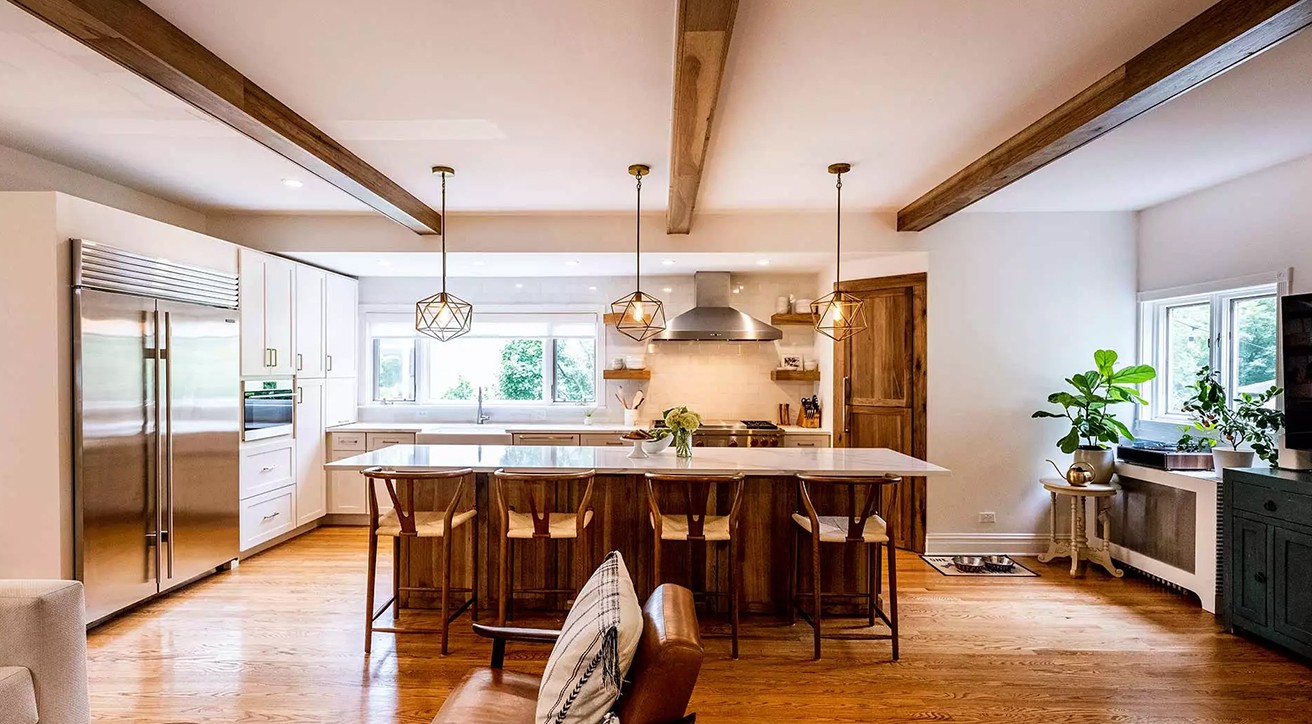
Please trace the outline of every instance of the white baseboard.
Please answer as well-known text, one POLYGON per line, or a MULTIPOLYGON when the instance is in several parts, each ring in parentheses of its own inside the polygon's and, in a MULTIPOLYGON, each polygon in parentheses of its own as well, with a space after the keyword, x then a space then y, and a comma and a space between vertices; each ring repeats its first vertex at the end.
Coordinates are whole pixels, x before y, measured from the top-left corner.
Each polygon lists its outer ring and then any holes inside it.
POLYGON ((1033 556, 1048 550, 1048 535, 1035 534, 981 533, 962 533, 960 534, 930 534, 926 536, 926 550, 928 554, 938 555, 957 554, 1000 554, 1022 556, 1033 556))

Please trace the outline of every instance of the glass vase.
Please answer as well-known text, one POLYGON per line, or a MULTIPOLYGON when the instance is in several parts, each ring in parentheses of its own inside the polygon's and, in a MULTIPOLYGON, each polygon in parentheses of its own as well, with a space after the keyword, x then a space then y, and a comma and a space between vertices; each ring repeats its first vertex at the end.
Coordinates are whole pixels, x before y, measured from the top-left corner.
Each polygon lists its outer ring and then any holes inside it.
POLYGON ((676 451, 676 456, 682 458, 690 458, 692 455, 692 436, 690 432, 686 431, 676 431, 674 434, 674 443, 676 451))

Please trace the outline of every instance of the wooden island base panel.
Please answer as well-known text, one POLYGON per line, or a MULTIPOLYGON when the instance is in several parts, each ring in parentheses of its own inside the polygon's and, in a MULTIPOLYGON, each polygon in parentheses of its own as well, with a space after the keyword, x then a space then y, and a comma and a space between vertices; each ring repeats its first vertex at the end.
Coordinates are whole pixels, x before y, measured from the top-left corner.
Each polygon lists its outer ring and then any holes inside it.
MULTIPOLYGON (((653 590, 653 538, 647 501, 646 470, 701 472, 742 472, 747 475, 739 531, 743 613, 784 615, 789 608, 790 567, 796 526, 789 517, 797 508, 797 472, 845 474, 947 475, 944 469, 889 450, 843 449, 768 449, 698 448, 691 462, 677 460, 671 452, 636 460, 627 458, 627 450, 615 448, 496 446, 424 446, 400 445, 328 464, 331 469, 361 469, 378 465, 400 470, 415 470, 470 467, 475 470, 474 500, 477 510, 479 608, 484 611, 495 611, 499 597, 495 575, 500 543, 490 472, 504 465, 507 469, 557 470, 562 473, 597 469, 591 504, 595 514, 580 542, 521 541, 516 544, 513 565, 514 609, 564 609, 567 595, 519 592, 523 589, 577 588, 582 582, 571 580, 575 550, 586 556, 583 567, 590 571, 611 549, 622 552, 641 600, 653 590)), ((691 585, 696 590, 728 591, 729 567, 725 547, 669 541, 663 546, 661 581, 691 585)), ((864 592, 866 587, 866 545, 827 546, 822 585, 824 592, 864 592)), ((441 541, 411 540, 401 548, 400 586, 436 586, 441 557, 441 541)), ((579 482, 558 482, 546 491, 551 512, 576 511, 585 486, 579 482)), ((470 586, 471 572, 467 535, 459 532, 452 539, 452 586, 470 586)), ((840 491, 811 494, 820 514, 845 514, 847 502, 840 491)), ((682 513, 686 508, 681 491, 661 489, 658 501, 663 511, 682 513)), ((402 607, 433 608, 439 604, 433 595, 402 592, 402 607)), ((527 496, 516 497, 508 490, 507 503, 527 512, 527 496)), ((809 590, 809 563, 802 561, 801 590, 809 590)), ((728 500, 712 500, 717 512, 728 515, 728 500)), ((417 495, 419 506, 433 502, 417 495)), ((885 509, 896 509, 889 500, 885 509)))

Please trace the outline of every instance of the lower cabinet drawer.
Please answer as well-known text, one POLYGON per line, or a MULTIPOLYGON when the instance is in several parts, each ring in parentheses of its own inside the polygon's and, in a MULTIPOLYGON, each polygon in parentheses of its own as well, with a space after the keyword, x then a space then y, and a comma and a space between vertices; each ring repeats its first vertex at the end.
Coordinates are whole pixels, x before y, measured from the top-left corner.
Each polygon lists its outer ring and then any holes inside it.
POLYGON ((365 434, 357 432, 347 433, 335 432, 330 434, 330 446, 332 450, 347 450, 364 451, 366 448, 365 434))
POLYGON ((1241 480, 1234 481, 1233 495, 1234 505, 1238 509, 1266 517, 1303 524, 1312 521, 1312 496, 1249 483, 1241 480))
POLYGON ((579 434, 557 433, 515 433, 513 437, 513 445, 567 446, 577 446, 580 442, 579 434))
POLYGON ((242 501, 240 512, 240 526, 241 550, 248 550, 295 528, 296 520, 294 505, 295 485, 242 501))
POLYGON ((590 433, 590 434, 580 434, 580 445, 585 446, 632 446, 632 441, 623 439, 622 435, 618 433, 590 433))
POLYGON ((415 443, 415 433, 367 433, 367 450, 372 451, 395 445, 410 445, 415 443))
POLYGON ((261 447, 250 450, 243 449, 240 468, 240 499, 246 499, 295 483, 294 448, 291 443, 282 443, 275 447, 261 447))

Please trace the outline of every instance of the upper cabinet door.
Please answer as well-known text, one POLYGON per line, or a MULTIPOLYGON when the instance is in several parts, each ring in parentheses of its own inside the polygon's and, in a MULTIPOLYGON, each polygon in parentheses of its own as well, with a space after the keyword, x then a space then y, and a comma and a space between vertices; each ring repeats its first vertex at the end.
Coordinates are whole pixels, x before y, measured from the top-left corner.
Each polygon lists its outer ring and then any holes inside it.
POLYGON ((326 357, 324 329, 326 295, 325 288, 327 275, 324 271, 303 265, 297 265, 295 275, 295 348, 294 363, 297 376, 305 378, 324 378, 326 357))
POLYGON ((328 274, 326 282, 326 318, 325 322, 326 376, 332 378, 356 377, 357 372, 357 316, 358 284, 356 280, 334 274, 328 274))
POLYGON ((271 358, 265 339, 264 313, 265 307, 265 255, 242 247, 239 251, 241 344, 241 374, 254 376, 269 374, 268 366, 271 358))
POLYGON ((276 375, 291 375, 296 370, 293 347, 293 322, 295 303, 294 299, 296 263, 268 255, 265 260, 265 279, 264 318, 266 346, 270 349, 271 359, 267 374, 276 375))

